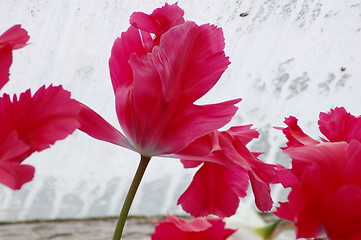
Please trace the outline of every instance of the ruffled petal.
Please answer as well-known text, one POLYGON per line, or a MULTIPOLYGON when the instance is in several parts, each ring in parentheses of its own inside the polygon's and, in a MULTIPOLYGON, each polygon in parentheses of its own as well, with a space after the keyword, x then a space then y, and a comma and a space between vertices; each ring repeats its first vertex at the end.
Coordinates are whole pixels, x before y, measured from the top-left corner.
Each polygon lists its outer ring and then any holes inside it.
MULTIPOLYGON (((304 133, 297 123, 298 119, 292 116, 287 118, 286 118, 284 122, 288 126, 284 128, 276 127, 276 129, 282 130, 282 131, 288 140, 287 145, 287 147, 297 147, 307 145, 314 145, 320 143, 304 133)), ((287 148, 282 148, 285 149, 287 148)))
POLYGON ((217 164, 205 162, 195 175, 192 182, 185 192, 181 196, 178 201, 178 204, 181 204, 183 209, 194 217, 205 216, 212 214, 222 217, 227 217, 233 215, 238 207, 239 203, 239 197, 243 197, 246 196, 246 192, 249 184, 248 182, 249 178, 247 173, 244 169, 235 167, 227 167, 217 164))
MULTIPOLYGON (((181 206, 192 215, 197 212, 195 216, 203 216, 198 213, 195 206, 191 206, 192 198, 192 194, 196 194, 196 198, 198 199, 197 193, 209 194, 207 188, 201 189, 208 181, 211 187, 215 182, 221 183, 226 186, 230 185, 226 176, 230 175, 230 181, 238 175, 239 179, 233 181, 237 181, 241 184, 237 191, 230 193, 209 195, 207 200, 212 206, 216 204, 211 201, 216 201, 221 202, 222 197, 223 204, 237 207, 239 201, 238 197, 244 197, 248 186, 248 181, 251 180, 252 188, 255 195, 257 207, 262 211, 267 211, 271 209, 273 202, 270 195, 270 184, 274 182, 276 177, 276 166, 271 164, 264 163, 255 157, 253 153, 248 150, 244 143, 247 143, 258 136, 258 132, 248 126, 231 127, 229 130, 220 132, 214 131, 198 139, 176 154, 182 161, 185 167, 195 167, 204 162, 204 165, 199 169, 190 186, 178 201, 178 203, 187 202, 181 206), (223 197, 228 194, 232 197, 223 197), (237 204, 234 203, 236 198, 237 204), (201 192, 206 190, 206 193, 201 192)), ((206 203, 201 206, 198 211, 202 211, 223 217, 230 213, 226 209, 222 209, 217 212, 212 210, 206 203)), ((232 186, 233 190, 237 188, 232 186)))
POLYGON ((329 113, 320 113, 320 119, 318 123, 321 131, 325 137, 326 136, 329 141, 334 142, 344 141, 349 142, 354 139, 361 141, 361 117, 356 117, 347 112, 346 112, 345 108, 342 107, 340 108, 331 109, 329 113))
POLYGON ((46 89, 43 85, 32 97, 30 90, 27 91, 21 94, 18 100, 15 95, 13 102, 13 106, 14 108, 12 113, 19 138, 31 146, 34 150, 39 151, 43 150, 49 147, 57 141, 65 138, 80 126, 78 120, 78 116, 80 109, 78 102, 70 98, 70 92, 66 91, 60 86, 56 87, 50 86, 46 89))
POLYGON ((179 8, 177 4, 170 5, 166 3, 162 8, 158 8, 154 10, 152 14, 147 14, 140 12, 135 12, 131 15, 130 20, 130 24, 135 27, 141 30, 146 32, 156 34, 158 38, 165 32, 166 32, 171 28, 178 25, 182 24, 186 21, 183 19, 184 11, 180 8, 179 8))
POLYGON ((161 27, 161 31, 157 31, 159 32, 157 34, 166 32, 173 27, 184 23, 185 21, 183 17, 184 13, 183 9, 180 8, 177 4, 177 3, 170 5, 166 3, 163 7, 155 9, 152 13, 151 16, 159 23, 161 27))
POLYGON ((20 97, 14 96, 13 102, 7 94, 0 98, 0 119, 2 124, 0 126, 0 141, 3 145, 10 138, 15 144, 9 149, 2 149, 0 156, 1 161, 21 163, 27 157, 35 151, 41 151, 48 148, 58 140, 63 139, 79 127, 78 116, 80 109, 79 103, 70 98, 70 93, 61 87, 56 87, 50 86, 46 89, 44 85, 32 96, 30 90, 21 94, 20 97))

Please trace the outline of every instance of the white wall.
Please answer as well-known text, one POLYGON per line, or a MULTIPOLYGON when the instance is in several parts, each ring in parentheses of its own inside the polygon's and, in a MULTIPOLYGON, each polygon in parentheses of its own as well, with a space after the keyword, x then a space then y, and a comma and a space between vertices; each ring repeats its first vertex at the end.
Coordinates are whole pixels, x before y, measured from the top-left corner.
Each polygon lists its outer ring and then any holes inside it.
MULTIPOLYGON (((270 126, 281 126, 284 116, 295 115, 300 119, 300 125, 314 137, 318 136, 317 125, 318 113, 336 106, 344 106, 355 115, 361 114, 360 104, 361 96, 361 5, 358 0, 323 1, 319 0, 256 0, 250 1, 179 0, 179 6, 185 10, 185 17, 200 24, 211 22, 224 28, 226 43, 226 51, 232 63, 217 86, 201 102, 215 102, 240 97, 244 99, 239 105, 240 109, 232 124, 254 124, 263 134, 260 140, 251 146, 256 150, 268 152, 262 158, 269 162, 287 162, 277 147, 284 142, 282 134, 270 126), (240 17, 240 13, 249 13, 247 17, 240 17)), ((165 1, 117 0, 0 0, 0 32, 19 22, 29 32, 31 45, 15 52, 10 81, 1 92, 19 93, 30 87, 35 90, 44 84, 61 84, 73 93, 73 97, 91 107, 116 126, 118 126, 114 109, 114 102, 107 65, 111 47, 116 37, 129 26, 128 19, 133 11, 151 12, 155 8, 162 6, 165 1)), ((94 140, 79 131, 65 140, 57 143, 53 148, 32 156, 26 162, 36 167, 35 179, 21 190, 15 192, 4 187, 0 187, 0 220, 70 218, 117 215, 138 162, 138 155, 107 143, 94 140)), ((165 214, 168 209, 172 213, 181 213, 180 208, 175 206, 176 200, 189 182, 194 170, 184 170, 177 160, 155 158, 150 165, 130 214, 144 215, 165 214)))

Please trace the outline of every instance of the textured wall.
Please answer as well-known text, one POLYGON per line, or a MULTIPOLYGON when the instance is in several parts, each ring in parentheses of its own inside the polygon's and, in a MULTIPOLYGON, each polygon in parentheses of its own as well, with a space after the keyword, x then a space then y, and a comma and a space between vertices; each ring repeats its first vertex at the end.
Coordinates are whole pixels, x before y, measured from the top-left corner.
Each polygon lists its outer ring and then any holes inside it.
MULTIPOLYGON (((361 99, 361 5, 358 0, 323 1, 319 0, 243 0, 225 1, 201 0, 195 1, 179 0, 179 4, 185 11, 185 17, 195 21, 199 24, 211 22, 224 28, 226 40, 226 51, 232 63, 216 87, 201 102, 214 102, 241 97, 240 109, 232 124, 254 124, 263 136, 251 146, 254 150, 267 152, 262 158, 268 162, 287 162, 286 157, 277 149, 283 142, 282 134, 270 126, 281 126, 284 116, 295 115, 300 119, 300 125, 315 138, 318 134, 316 123, 319 111, 326 111, 332 107, 343 106, 356 115, 361 114, 359 103, 361 99)), ((117 122, 114 109, 114 99, 109 78, 107 62, 114 39, 128 27, 128 18, 133 11, 151 12, 154 8, 162 6, 165 1, 117 0, 0 0, 0 32, 15 24, 21 23, 29 32, 31 45, 15 52, 14 61, 11 70, 11 82, 6 85, 2 92, 19 93, 30 87, 35 90, 44 84, 61 84, 73 93, 73 97, 89 105, 117 127, 117 122)), ((137 164, 138 154, 90 138, 80 132, 76 132, 65 141, 57 142, 53 148, 32 156, 26 162, 36 167, 35 179, 21 190, 14 192, 4 187, 0 187, 0 220, 15 220, 49 218, 72 218, 117 215, 137 164)), ((187 185, 194 171, 184 170, 177 160, 155 158, 150 165, 134 204, 131 213, 142 215, 163 214, 168 210, 172 213, 182 212, 175 205, 177 198, 187 185)))

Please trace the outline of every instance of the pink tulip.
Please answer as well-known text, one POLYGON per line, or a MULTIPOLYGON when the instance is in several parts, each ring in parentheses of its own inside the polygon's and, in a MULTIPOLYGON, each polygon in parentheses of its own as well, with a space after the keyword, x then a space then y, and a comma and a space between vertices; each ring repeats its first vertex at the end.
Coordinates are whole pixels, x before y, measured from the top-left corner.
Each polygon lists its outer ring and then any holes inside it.
POLYGON ((292 159, 292 169, 281 168, 278 173, 279 180, 284 186, 292 189, 288 197, 288 202, 282 203, 275 213, 279 217, 295 222, 297 237, 309 238, 314 237, 321 237, 325 234, 332 240, 348 239, 353 240, 361 239, 361 180, 360 176, 361 166, 361 144, 360 139, 361 117, 356 117, 346 112, 345 108, 336 108, 327 113, 320 113, 319 127, 325 137, 319 142, 306 135, 297 125, 297 119, 293 117, 286 119, 287 127, 282 129, 288 140, 287 147, 285 151, 292 159))
MULTIPOLYGON (((13 189, 20 189, 24 183, 31 181, 35 172, 32 166, 21 164, 26 158, 36 151, 41 151, 48 148, 58 140, 63 139, 79 127, 78 116, 80 109, 79 104, 74 100, 70 98, 70 93, 61 87, 50 86, 46 89, 44 85, 32 96, 29 89, 18 97, 15 95, 11 98, 8 94, 4 94, 0 99, 0 183, 1 183, 13 189)), ((15 25, 0 36, 0 89, 9 79, 9 70, 12 60, 12 50, 25 46, 29 38, 26 31, 19 26, 21 25, 15 25)))
POLYGON ((240 99, 209 105, 197 105, 193 103, 208 92, 217 82, 229 63, 224 51, 224 39, 221 29, 209 24, 199 26, 193 22, 183 20, 183 11, 175 4, 171 5, 165 4, 165 6, 155 10, 149 15, 139 12, 133 13, 130 19, 131 26, 115 41, 109 62, 111 79, 116 100, 116 110, 119 122, 124 134, 117 130, 84 104, 81 114, 81 130, 95 138, 115 144, 135 151, 146 157, 164 156, 182 159, 185 167, 193 167, 203 164, 190 186, 177 202, 193 216, 203 216, 214 214, 222 217, 234 215, 239 203, 239 197, 245 197, 250 180, 255 195, 258 208, 264 212, 272 208, 269 184, 274 180, 275 166, 266 164, 257 159, 257 155, 250 152, 245 145, 259 134, 248 126, 236 127, 224 132, 218 132, 217 129, 228 123, 238 108, 234 106, 240 99))
POLYGON ((119 122, 124 134, 122 134, 89 108, 84 106, 81 112, 82 130, 95 138, 113 143, 132 150, 149 157, 173 154, 179 151, 198 138, 210 132, 223 126, 230 121, 238 108, 233 105, 241 101, 238 99, 217 104, 203 105, 197 105, 193 103, 208 92, 217 82, 229 63, 224 51, 224 39, 221 29, 209 24, 199 26, 193 22, 183 20, 183 11, 176 4, 172 5, 165 4, 165 6, 155 10, 149 15, 138 12, 133 14, 130 19, 131 26, 117 38, 114 44, 109 62, 111 79, 116 100, 116 110, 119 122))
POLYGON ((219 218, 198 218, 190 220, 185 220, 172 215, 167 216, 167 220, 158 222, 158 224, 155 229, 155 233, 152 234, 152 240, 164 240, 168 239, 177 240, 202 240, 206 239, 219 240, 225 240, 237 230, 227 229, 225 227, 225 223, 219 218))

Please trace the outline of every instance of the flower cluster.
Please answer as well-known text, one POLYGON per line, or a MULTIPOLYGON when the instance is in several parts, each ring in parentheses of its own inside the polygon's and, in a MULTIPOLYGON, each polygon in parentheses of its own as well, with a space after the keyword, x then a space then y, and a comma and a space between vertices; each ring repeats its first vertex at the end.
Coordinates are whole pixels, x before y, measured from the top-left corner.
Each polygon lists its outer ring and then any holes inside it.
POLYGON ((326 234, 332 240, 350 239, 354 240, 361 239, 361 180, 360 176, 361 166, 361 117, 356 117, 346 112, 345 108, 336 108, 327 113, 321 113, 319 123, 320 132, 326 137, 318 141, 305 134, 297 124, 297 118, 291 117, 286 119, 287 128, 281 128, 288 140, 287 147, 283 149, 292 159, 292 169, 279 169, 278 176, 280 181, 284 186, 292 189, 288 197, 288 202, 282 203, 275 213, 279 217, 295 222, 297 237, 321 237, 326 234))
MULTIPOLYGON (((199 168, 189 186, 179 198, 177 203, 195 219, 187 220, 169 215, 166 220, 159 222, 152 236, 152 240, 171 239, 226 239, 236 231, 226 228, 222 218, 235 215, 241 198, 245 197, 250 186, 254 194, 256 207, 261 211, 270 211, 273 205, 270 184, 280 183, 286 188, 291 188, 287 202, 280 203, 275 213, 278 217, 294 222, 297 237, 314 238, 327 237, 333 240, 361 240, 361 177, 361 117, 353 116, 343 108, 336 108, 327 113, 320 113, 319 128, 324 137, 317 141, 304 133, 297 123, 297 118, 291 117, 285 119, 286 127, 280 128, 288 140, 287 145, 282 150, 292 158, 292 169, 262 162, 258 157, 261 153, 251 152, 246 145, 260 134, 249 125, 231 127, 226 131, 219 130, 229 122, 239 109, 235 106, 242 99, 236 99, 214 104, 200 105, 195 103, 214 87, 230 63, 224 51, 225 43, 222 29, 210 24, 199 25, 183 18, 184 11, 176 4, 166 4, 161 8, 156 9, 150 14, 136 12, 131 15, 129 28, 115 40, 109 61, 110 77, 115 97, 116 113, 122 131, 117 130, 97 113, 84 104, 70 98, 70 93, 59 86, 42 86, 32 95, 30 89, 18 95, 10 96, 4 93, 0 98, 0 183, 14 189, 19 189, 33 178, 34 168, 22 162, 33 153, 44 150, 79 129, 94 138, 129 149, 142 155, 140 164, 123 206, 113 239, 120 239, 131 204, 149 161, 154 156, 167 157, 179 159, 185 168, 199 168), (201 218, 209 215, 218 216, 213 218, 201 218)), ((9 80, 13 51, 26 46, 29 39, 27 32, 18 24, 0 35, 0 91, 9 80)))

